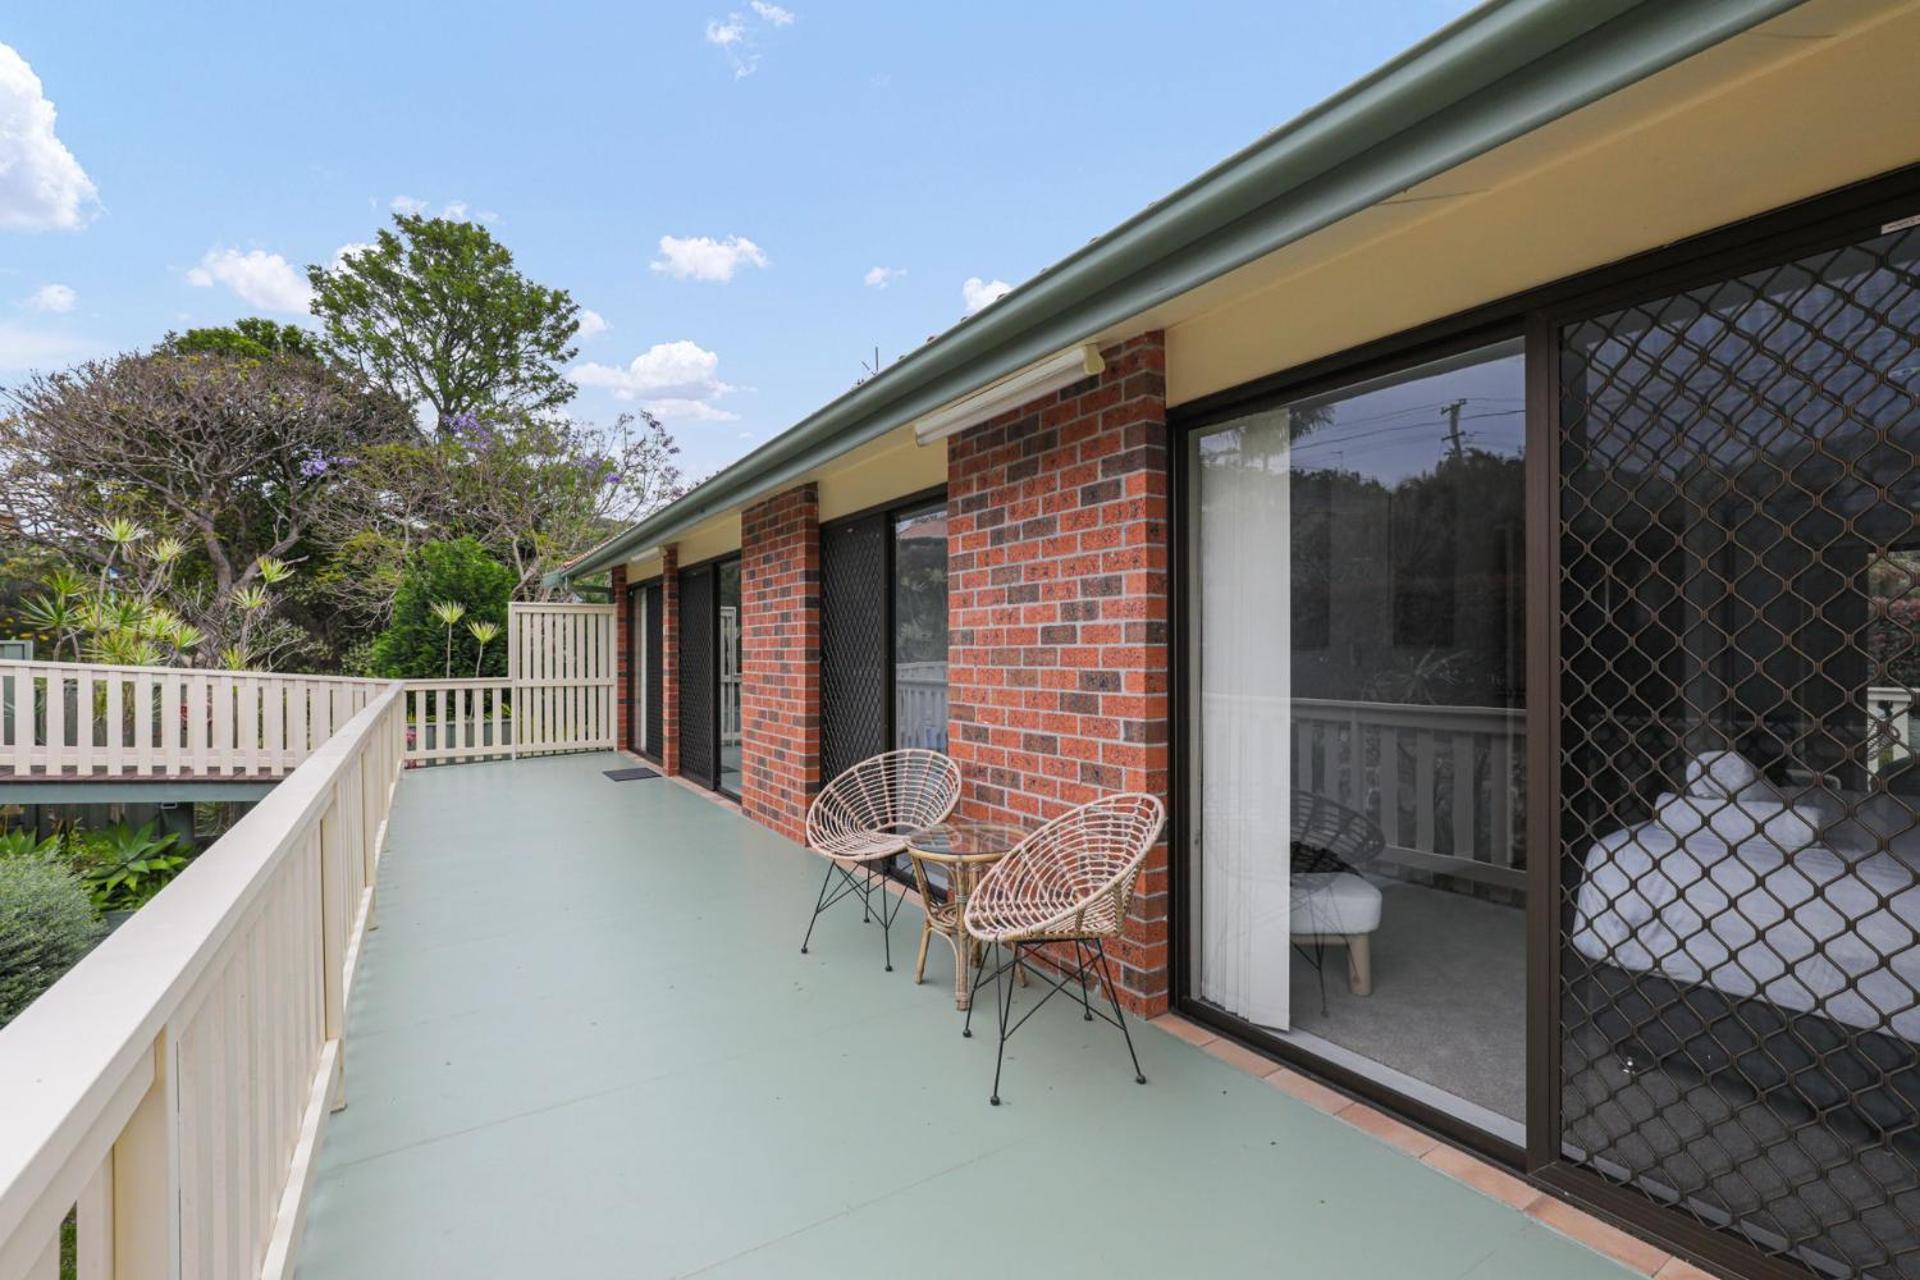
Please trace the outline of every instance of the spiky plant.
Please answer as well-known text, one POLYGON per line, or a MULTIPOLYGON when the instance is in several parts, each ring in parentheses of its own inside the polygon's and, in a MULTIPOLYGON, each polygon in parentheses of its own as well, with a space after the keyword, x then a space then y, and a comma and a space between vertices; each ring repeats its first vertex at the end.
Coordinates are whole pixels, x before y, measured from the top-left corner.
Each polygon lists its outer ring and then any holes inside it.
POLYGON ((468 630, 478 644, 478 653, 476 657, 475 674, 476 679, 480 676, 486 646, 499 636, 500 629, 498 624, 488 621, 476 621, 468 622, 468 630))
POLYGON ((466 611, 464 604, 450 601, 435 601, 430 606, 430 612, 443 624, 446 633, 443 678, 451 679, 451 639, 454 627, 464 618, 466 611))

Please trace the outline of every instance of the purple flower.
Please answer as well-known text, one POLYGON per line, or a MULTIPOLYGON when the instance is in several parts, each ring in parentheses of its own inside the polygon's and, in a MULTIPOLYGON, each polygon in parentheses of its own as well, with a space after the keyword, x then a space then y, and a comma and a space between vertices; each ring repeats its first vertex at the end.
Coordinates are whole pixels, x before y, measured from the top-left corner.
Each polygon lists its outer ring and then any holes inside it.
POLYGON ((607 474, 603 480, 603 485, 612 486, 618 485, 621 481, 622 477, 619 472, 615 471, 607 474))

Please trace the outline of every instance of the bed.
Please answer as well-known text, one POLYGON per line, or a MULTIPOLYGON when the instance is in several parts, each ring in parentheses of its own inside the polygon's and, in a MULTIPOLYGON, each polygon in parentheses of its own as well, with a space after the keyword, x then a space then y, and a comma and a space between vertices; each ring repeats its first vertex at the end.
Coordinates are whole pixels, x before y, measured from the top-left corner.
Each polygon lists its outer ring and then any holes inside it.
POLYGON ((1690 761, 1681 790, 1658 797, 1651 818, 1598 839, 1586 852, 1570 924, 1572 1016, 1585 1016, 1630 1067, 1649 1060, 1681 1066, 1766 1097, 1769 1104, 1828 1116, 1915 1141, 1920 1115, 1920 891, 1920 817, 1904 797, 1844 793, 1818 786, 1786 797, 1737 756, 1720 751, 1690 761))

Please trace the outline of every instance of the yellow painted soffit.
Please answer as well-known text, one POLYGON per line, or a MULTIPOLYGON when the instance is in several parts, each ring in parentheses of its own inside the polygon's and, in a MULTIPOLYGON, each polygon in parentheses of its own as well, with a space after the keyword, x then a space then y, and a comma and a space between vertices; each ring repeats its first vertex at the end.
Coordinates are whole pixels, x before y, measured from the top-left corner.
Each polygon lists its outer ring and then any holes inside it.
POLYGON ((1174 405, 1919 161, 1920 99, 1913 68, 1920 55, 1920 0, 1817 0, 1576 113, 1494 150, 1137 318, 1102 340, 1162 327, 1168 332, 1168 399, 1174 405))

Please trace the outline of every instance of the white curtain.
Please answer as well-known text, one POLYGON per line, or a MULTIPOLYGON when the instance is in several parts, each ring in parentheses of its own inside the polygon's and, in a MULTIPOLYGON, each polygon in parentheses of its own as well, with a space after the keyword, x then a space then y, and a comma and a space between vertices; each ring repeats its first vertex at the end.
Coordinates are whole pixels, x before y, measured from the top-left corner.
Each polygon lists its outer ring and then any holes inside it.
POLYGON ((1290 553, 1288 412, 1283 409, 1250 417, 1197 441, 1194 471, 1198 517, 1196 560, 1200 722, 1198 781, 1201 936, 1201 997, 1254 1023, 1284 1029, 1289 1021, 1290 729, 1290 553))

